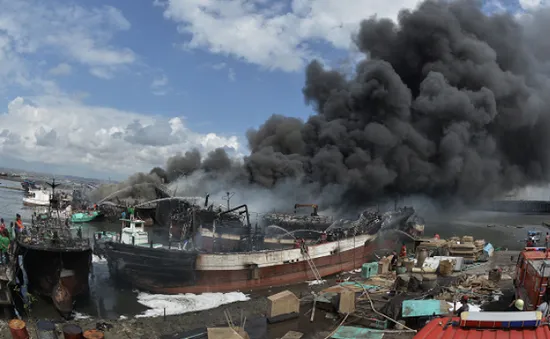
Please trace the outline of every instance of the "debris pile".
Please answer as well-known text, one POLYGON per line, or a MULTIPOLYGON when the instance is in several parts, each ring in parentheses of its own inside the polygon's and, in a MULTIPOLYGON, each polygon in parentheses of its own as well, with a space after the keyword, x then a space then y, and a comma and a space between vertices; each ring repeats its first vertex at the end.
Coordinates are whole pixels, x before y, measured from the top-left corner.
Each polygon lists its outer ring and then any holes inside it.
POLYGON ((412 255, 407 256, 405 248, 397 259, 390 255, 380 258, 378 262, 365 263, 359 272, 348 272, 351 274, 360 273, 323 290, 313 297, 312 319, 316 308, 328 312, 327 317, 333 318, 338 325, 329 337, 342 338, 349 334, 364 335, 368 332, 395 333, 414 333, 433 317, 450 315, 461 305, 459 301, 467 296, 472 311, 488 303, 498 300, 503 294, 499 285, 501 281, 511 279, 508 273, 513 269, 513 262, 508 263, 509 267, 495 267, 495 254, 499 257, 509 257, 507 252, 495 252, 490 244, 481 239, 475 240, 472 236, 457 237, 446 240, 436 237, 432 239, 416 239, 415 247, 412 255))

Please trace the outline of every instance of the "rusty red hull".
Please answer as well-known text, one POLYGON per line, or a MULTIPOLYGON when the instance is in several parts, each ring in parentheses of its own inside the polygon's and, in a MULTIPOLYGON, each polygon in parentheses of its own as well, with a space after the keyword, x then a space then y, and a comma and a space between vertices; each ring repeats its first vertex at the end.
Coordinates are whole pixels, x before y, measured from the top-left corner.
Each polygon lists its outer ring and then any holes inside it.
MULTIPOLYGON (((195 284, 180 286, 167 286, 152 279, 133 273, 129 273, 127 278, 131 280, 132 284, 138 288, 156 293, 172 294, 189 293, 247 291, 287 285, 315 280, 315 277, 307 261, 289 263, 256 269, 195 271, 195 284)), ((333 255, 312 259, 320 275, 324 277, 359 268, 371 257, 374 252, 375 246, 372 242, 363 246, 333 255)))

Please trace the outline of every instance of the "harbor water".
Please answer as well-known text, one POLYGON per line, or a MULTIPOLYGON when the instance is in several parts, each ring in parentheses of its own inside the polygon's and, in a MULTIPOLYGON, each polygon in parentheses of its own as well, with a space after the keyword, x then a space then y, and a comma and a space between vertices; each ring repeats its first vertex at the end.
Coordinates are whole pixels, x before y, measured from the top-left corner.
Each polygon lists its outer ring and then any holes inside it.
MULTIPOLYGON (((422 208, 415 206, 418 214, 426 220, 425 231, 426 236, 438 234, 443 238, 453 236, 471 235, 478 239, 484 239, 497 247, 512 249, 520 249, 526 236, 528 230, 537 230, 546 234, 549 230, 541 224, 545 221, 550 221, 550 215, 526 215, 476 211, 454 215, 450 214, 444 215, 436 213, 423 213, 422 208)), ((106 262, 94 256, 93 268, 90 278, 90 298, 76 300, 75 309, 78 316, 100 317, 106 319, 117 319, 121 317, 132 317, 138 315, 153 315, 159 312, 151 309, 145 305, 152 305, 151 300, 154 295, 140 293, 134 289, 115 286, 110 278, 106 262)), ((21 214, 24 223, 30 224, 33 209, 22 205, 23 192, 15 189, 20 188, 20 183, 0 179, 0 215, 7 224, 15 219, 17 213, 21 214)), ((220 296, 213 297, 208 301, 200 301, 192 299, 188 296, 172 296, 157 302, 161 304, 167 300, 176 301, 181 299, 182 306, 170 312, 172 314, 188 311, 194 311, 198 309, 189 309, 189 303, 195 303, 200 310, 215 307, 219 301, 220 296)), ((54 319, 59 317, 50 303, 39 298, 32 307, 33 317, 45 319, 54 319)), ((118 231, 121 226, 117 223, 95 222, 81 225, 83 236, 90 236, 97 231, 118 231)), ((154 227, 149 229, 152 240, 167 238, 168 228, 154 227)), ((243 297, 235 294, 227 296, 224 302, 242 300, 243 297)))

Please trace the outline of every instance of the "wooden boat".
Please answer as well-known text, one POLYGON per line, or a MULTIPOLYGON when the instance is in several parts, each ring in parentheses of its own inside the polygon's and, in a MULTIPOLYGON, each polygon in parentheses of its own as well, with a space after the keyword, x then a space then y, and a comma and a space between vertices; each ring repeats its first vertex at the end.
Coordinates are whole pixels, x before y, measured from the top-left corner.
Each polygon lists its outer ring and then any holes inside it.
MULTIPOLYGON (((264 249, 265 238, 253 230, 248 219, 248 210, 245 204, 232 210, 220 213, 218 217, 242 208, 247 218, 246 227, 248 234, 240 237, 240 252, 209 252, 203 247, 201 236, 206 232, 194 232, 192 237, 183 237, 183 242, 166 246, 149 241, 147 232, 143 229, 143 220, 121 220, 125 224, 119 236, 107 237, 98 232, 96 238, 96 246, 107 259, 111 275, 119 280, 129 283, 138 288, 152 292, 169 294, 186 293, 221 292, 260 289, 312 280, 361 267, 374 253, 376 239, 382 224, 362 216, 356 221, 345 223, 332 230, 332 239, 322 239, 315 243, 307 243, 303 241, 293 241, 278 249, 264 249)), ((216 223, 212 227, 216 234, 216 223)))
POLYGON ((81 212, 73 213, 71 216, 71 222, 74 223, 85 223, 94 221, 96 219, 102 215, 99 211, 89 211, 87 212, 81 212))

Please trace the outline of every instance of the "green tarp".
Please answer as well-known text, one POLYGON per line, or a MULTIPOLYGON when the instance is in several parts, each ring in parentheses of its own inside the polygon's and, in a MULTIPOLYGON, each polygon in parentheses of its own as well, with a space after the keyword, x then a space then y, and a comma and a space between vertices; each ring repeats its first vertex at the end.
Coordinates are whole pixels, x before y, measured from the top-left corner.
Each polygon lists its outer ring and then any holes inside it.
POLYGON ((451 306, 445 301, 439 300, 404 300, 402 304, 402 318, 411 317, 418 317, 425 316, 442 315, 449 314, 451 306))
POLYGON ((350 326, 340 326, 336 331, 331 337, 335 339, 382 339, 384 335, 384 331, 367 328, 363 328, 350 326))

